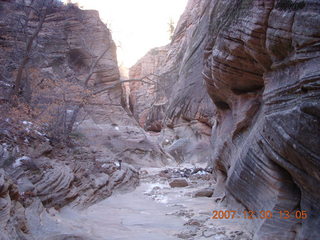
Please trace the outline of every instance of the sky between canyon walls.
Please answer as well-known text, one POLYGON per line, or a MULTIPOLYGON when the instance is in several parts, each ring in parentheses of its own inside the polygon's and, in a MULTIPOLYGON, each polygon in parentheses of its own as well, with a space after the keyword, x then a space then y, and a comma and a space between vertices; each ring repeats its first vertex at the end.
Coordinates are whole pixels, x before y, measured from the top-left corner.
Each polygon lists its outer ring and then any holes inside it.
POLYGON ((78 3, 81 8, 86 9, 95 9, 99 11, 102 21, 106 23, 109 29, 111 29, 113 38, 115 41, 118 48, 117 52, 119 65, 130 67, 150 49, 168 44, 170 41, 170 37, 168 24, 171 18, 176 24, 187 3, 187 0, 73 0, 72 3, 78 3))

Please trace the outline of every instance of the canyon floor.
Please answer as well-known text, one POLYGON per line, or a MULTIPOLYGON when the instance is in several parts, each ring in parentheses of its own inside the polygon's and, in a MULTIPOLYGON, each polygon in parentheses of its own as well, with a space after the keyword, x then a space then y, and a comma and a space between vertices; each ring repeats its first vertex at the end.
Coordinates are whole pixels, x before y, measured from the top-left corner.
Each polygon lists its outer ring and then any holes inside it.
MULTIPOLYGON (((100 202, 86 209, 80 210, 69 206, 62 208, 59 212, 53 209, 49 209, 42 226, 34 226, 34 233, 41 238, 41 231, 51 232, 53 237, 63 233, 67 236, 81 236, 85 239, 100 240, 106 240, 135 239, 144 240, 197 239, 244 240, 251 239, 251 236, 245 229, 247 222, 238 219, 218 220, 211 219, 213 210, 224 210, 223 206, 215 202, 211 197, 194 197, 195 193, 207 189, 213 188, 214 184, 211 185, 206 179, 208 175, 205 171, 201 170, 185 178, 189 185, 185 187, 179 187, 171 188, 169 184, 171 178, 170 175, 177 175, 192 171, 192 168, 184 167, 153 168, 144 168, 140 170, 141 174, 140 184, 135 190, 127 192, 123 191, 114 193, 111 197, 100 202)), ((48 237, 47 239, 56 239, 48 237)), ((79 239, 75 237, 71 239, 79 239)))

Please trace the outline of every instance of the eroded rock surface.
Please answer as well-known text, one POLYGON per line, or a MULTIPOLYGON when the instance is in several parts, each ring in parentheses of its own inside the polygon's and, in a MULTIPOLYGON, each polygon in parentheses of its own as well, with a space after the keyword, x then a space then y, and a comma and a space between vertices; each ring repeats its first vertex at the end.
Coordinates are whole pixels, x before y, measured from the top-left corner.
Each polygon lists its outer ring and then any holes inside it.
MULTIPOLYGON (((142 92, 146 95, 144 98, 149 98, 151 94, 156 101, 149 108, 148 112, 143 115, 143 117, 137 116, 139 120, 143 122, 146 129, 154 131, 160 131, 163 126, 185 120, 187 121, 196 120, 210 126, 212 114, 212 103, 206 92, 205 84, 197 84, 203 81, 201 76, 202 66, 202 59, 205 43, 207 27, 209 22, 208 16, 208 1, 202 1, 194 0, 188 2, 186 9, 179 21, 175 30, 171 43, 165 47, 167 53, 163 58, 163 52, 158 49, 154 49, 130 69, 131 75, 135 77, 142 77, 148 74, 155 74, 152 79, 158 86, 145 94, 144 90, 135 90, 129 94, 131 99, 142 98, 142 92), (153 52, 157 55, 156 62, 150 64, 150 56, 153 52), (143 71, 136 70, 143 67, 143 71)), ((143 107, 135 101, 131 101, 132 109, 143 107)))
MULTIPOLYGON (((55 211, 67 205, 79 209, 83 209, 108 197, 115 191, 126 191, 134 189, 139 184, 138 171, 133 167, 123 162, 120 166, 113 162, 106 163, 95 161, 95 154, 91 152, 90 148, 84 147, 79 147, 74 149, 67 148, 58 150, 54 148, 52 153, 45 157, 34 158, 25 156, 17 159, 12 162, 7 162, 5 169, 0 169, 0 207, 1 239, 45 239, 46 236, 49 239, 65 239, 66 235, 56 235, 57 231, 61 233, 68 233, 69 229, 56 225, 54 219, 55 211)), ((90 237, 84 236, 74 236, 68 235, 69 239, 75 238, 76 239, 90 239, 90 237)), ((32 147, 30 153, 35 151, 32 147)), ((10 153, 10 147, 8 146, 8 150, 10 153)))
POLYGON ((252 220, 256 239, 318 239, 320 234, 316 226, 319 225, 319 194, 315 186, 319 185, 320 126, 319 121, 319 71, 320 61, 319 16, 320 2, 313 0, 299 1, 283 0, 247 1, 243 0, 231 1, 214 0, 196 1, 191 0, 178 24, 164 64, 155 72, 163 78, 158 78, 159 83, 172 88, 163 93, 158 93, 162 100, 162 105, 151 108, 144 127, 149 128, 148 119, 157 125, 156 131, 167 131, 160 141, 175 158, 183 161, 192 145, 188 144, 189 138, 184 134, 176 134, 177 123, 193 120, 212 126, 211 147, 213 152, 211 157, 208 151, 206 155, 211 159, 217 175, 218 183, 214 193, 215 200, 224 200, 232 206, 238 206, 239 201, 245 208, 255 211, 270 210, 276 214, 280 211, 308 211, 308 219, 281 219, 277 218, 252 220), (173 132, 169 133, 163 126, 173 127, 173 132), (207 86, 207 92, 203 86, 203 77, 207 86), (214 104, 209 101, 209 95, 214 104))
POLYGON ((320 235, 319 228, 319 192, 315 186, 319 185, 320 153, 319 90, 320 42, 319 33, 320 16, 319 18, 320 2, 311 0, 295 2, 278 0, 279 1, 211 1, 209 39, 206 48, 203 74, 207 84, 208 92, 216 107, 216 123, 212 130, 213 156, 215 167, 219 173, 218 185, 226 189, 230 202, 233 197, 247 208, 255 211, 270 210, 275 214, 281 210, 293 212, 303 210, 308 211, 308 218, 303 220, 292 217, 288 219, 273 218, 253 221, 253 225, 256 229, 255 239, 318 239, 320 235))
MULTIPOLYGON (((161 165, 169 158, 158 145, 153 143, 147 135, 123 108, 122 89, 116 55, 116 48, 109 30, 104 23, 100 20, 98 12, 93 10, 81 10, 76 7, 62 7, 48 13, 42 27, 32 46, 32 54, 23 75, 23 94, 31 106, 40 111, 43 118, 42 122, 48 122, 52 138, 71 132, 73 123, 74 135, 85 135, 89 144, 93 145, 97 150, 105 153, 105 160, 117 160, 116 157, 123 158, 123 161, 137 164, 145 162, 150 164, 161 165), (132 155, 129 161, 128 155, 132 155)), ((0 91, 8 102, 8 95, 13 85, 13 80, 20 63, 16 58, 23 57, 25 39, 20 36, 18 24, 20 15, 26 17, 15 1, 6 1, 1 5, 0 30, 3 34, 0 47, 0 63, 6 71, 1 70, 1 74, 8 74, 2 81, 0 91), (10 28, 16 30, 18 38, 16 38, 10 28), (10 13, 13 17, 9 17, 10 13)), ((30 37, 38 23, 38 18, 30 18, 30 22, 26 30, 26 38, 30 37)))
POLYGON ((141 59, 130 70, 130 78, 135 79, 147 76, 149 78, 144 80, 149 83, 133 82, 129 84, 129 97, 128 107, 142 127, 150 131, 161 132, 153 135, 160 144, 165 147, 165 150, 175 158, 178 163, 187 162, 201 162, 210 161, 210 149, 209 144, 211 131, 211 127, 213 122, 213 104, 207 93, 201 74, 202 70, 202 58, 206 41, 207 31, 209 23, 209 14, 208 1, 198 1, 194 0, 188 2, 186 9, 179 21, 175 30, 171 43, 165 47, 153 49, 141 59))
POLYGON ((133 66, 130 68, 129 75, 129 79, 132 79, 132 82, 128 82, 127 86, 128 92, 126 93, 128 97, 128 106, 133 115, 137 120, 142 127, 146 127, 148 130, 159 131, 162 127, 163 111, 162 107, 164 99, 159 99, 157 92, 163 91, 162 81, 160 82, 156 73, 161 66, 165 63, 166 57, 168 53, 169 46, 165 46, 163 47, 155 48, 151 50, 133 66), (158 116, 154 116, 150 122, 150 109, 154 107, 159 111, 153 112, 158 116))
MULTIPOLYGON (((154 176, 143 175, 147 181, 162 179, 165 183, 175 177, 189 177, 191 184, 182 188, 188 190, 183 196, 172 192, 175 204, 179 204, 182 197, 188 202, 194 194, 193 181, 200 180, 201 188, 204 181, 212 188, 213 179, 216 174, 216 182, 211 202, 223 202, 215 210, 234 210, 271 211, 275 215, 269 219, 252 219, 245 225, 257 240, 320 239, 319 194, 318 187, 320 179, 320 127, 319 87, 320 71, 320 3, 316 0, 293 1, 289 0, 263 0, 259 1, 235 0, 190 0, 186 9, 178 24, 171 44, 147 55, 148 62, 142 61, 132 69, 134 78, 140 78, 152 73, 151 81, 156 84, 151 88, 140 82, 130 84, 133 90, 123 100, 115 56, 115 48, 109 32, 97 17, 97 12, 71 12, 66 15, 59 13, 49 15, 38 41, 37 51, 46 56, 48 61, 40 56, 29 63, 34 71, 32 76, 40 85, 44 77, 85 81, 91 60, 100 56, 106 47, 110 47, 98 66, 98 71, 89 79, 88 86, 95 90, 112 87, 112 92, 92 97, 81 112, 77 123, 79 132, 85 135, 86 146, 59 154, 44 142, 37 149, 29 143, 35 133, 28 128, 18 133, 19 137, 13 145, 9 142, 10 132, 1 130, 0 164, 7 168, 8 172, 0 171, 0 222, 2 239, 32 239, 32 235, 43 236, 45 232, 39 232, 32 226, 39 226, 47 216, 47 207, 59 208, 67 204, 75 206, 87 206, 109 196, 114 189, 137 184, 137 171, 128 164, 158 165, 167 161, 170 156, 164 153, 163 148, 180 163, 185 160, 211 162, 215 169, 201 169, 195 173, 190 170, 165 170, 154 176), (307 219, 298 219, 294 215, 288 219, 278 219, 279 211, 307 211, 307 219), (142 127, 158 133, 146 134, 121 106, 121 103, 131 110, 142 127), (16 148, 18 141, 25 142, 24 147, 16 148), (84 23, 93 31, 85 32, 84 23), (19 157, 16 165, 13 169, 13 161, 19 157)), ((181 206, 173 215, 187 217, 186 230, 178 233, 177 237, 187 239, 198 238, 213 238, 243 239, 251 239, 251 234, 247 235, 238 230, 232 231, 208 221, 181 206)), ((11 32, 4 14, 11 1, 6 1, 1 7, 1 52, 3 67, 13 45, 11 32)), ((166 191, 174 191, 155 186, 149 193, 156 201, 167 201, 159 193, 166 191)), ((1 101, 5 101, 7 90, 12 87, 11 82, 6 80, 1 82, 1 101)), ((198 202, 208 203, 208 198, 192 198, 198 202)), ((66 237, 61 235, 47 236, 54 239, 66 237)), ((32 102, 44 99, 30 98, 32 102)))
POLYGON ((20 17, 24 17, 23 8, 14 1, 0 1, 0 61, 1 69, 0 90, 1 94, 0 141, 0 202, 1 239, 91 239, 87 236, 65 235, 67 229, 57 227, 52 217, 55 213, 50 212, 67 205, 78 208, 85 208, 108 197, 115 191, 126 191, 135 188, 139 181, 138 172, 131 164, 161 165, 170 158, 158 144, 152 142, 147 135, 127 113, 121 105, 122 90, 116 56, 116 48, 109 30, 101 21, 97 11, 84 11, 74 7, 63 7, 50 12, 46 17, 40 32, 32 46, 32 53, 23 75, 23 87, 24 99, 32 107, 40 109, 43 116, 48 109, 50 114, 41 123, 52 128, 42 128, 40 123, 25 115, 6 115, 10 111, 9 94, 12 89, 16 72, 23 54, 25 41, 33 32, 38 23, 38 17, 31 17, 25 38, 21 37, 16 25, 20 17), (67 144, 61 143, 59 137, 63 128, 71 121, 75 121, 75 127, 67 144), (81 106, 76 119, 72 119, 79 106, 81 106), (60 103, 61 95, 66 102, 60 103))

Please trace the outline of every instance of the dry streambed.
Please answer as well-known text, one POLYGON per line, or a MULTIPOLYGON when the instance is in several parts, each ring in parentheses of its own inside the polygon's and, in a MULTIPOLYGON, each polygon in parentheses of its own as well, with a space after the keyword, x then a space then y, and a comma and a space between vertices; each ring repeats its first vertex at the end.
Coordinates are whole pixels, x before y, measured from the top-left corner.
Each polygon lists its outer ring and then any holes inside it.
POLYGON ((117 192, 110 197, 86 209, 81 211, 66 207, 59 212, 52 211, 49 213, 54 221, 57 229, 64 229, 68 234, 84 236, 84 239, 99 239, 103 240, 130 239, 166 240, 175 239, 223 239, 244 240, 251 239, 250 235, 244 231, 245 223, 238 220, 215 220, 211 219, 213 210, 219 210, 224 209, 207 196, 212 195, 213 181, 208 181, 212 176, 208 173, 211 169, 173 169, 153 169, 150 168, 141 170, 141 184, 133 191, 124 193, 117 192))

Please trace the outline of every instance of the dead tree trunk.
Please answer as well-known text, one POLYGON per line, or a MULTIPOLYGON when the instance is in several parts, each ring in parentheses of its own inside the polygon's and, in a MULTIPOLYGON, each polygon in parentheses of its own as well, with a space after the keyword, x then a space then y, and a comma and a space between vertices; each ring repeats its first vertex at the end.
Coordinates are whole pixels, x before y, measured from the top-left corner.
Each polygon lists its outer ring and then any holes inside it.
MULTIPOLYGON (((80 111, 84 106, 84 103, 80 103, 82 104, 77 105, 74 110, 73 109, 72 115, 67 126, 66 132, 66 136, 68 136, 70 135, 72 131, 78 115, 80 111)), ((84 85, 86 89, 92 76, 95 72, 95 70, 99 62, 107 52, 109 49, 109 47, 105 49, 95 61, 91 64, 89 72, 87 76, 84 81, 84 85)), ((86 100, 84 99, 82 100, 84 100, 83 102, 86 100)))
MULTIPOLYGON (((33 44, 38 35, 41 30, 46 18, 47 12, 47 6, 43 6, 43 11, 40 10, 40 19, 36 29, 35 30, 32 34, 27 40, 26 45, 26 47, 23 58, 19 67, 18 68, 17 77, 16 75, 14 90, 14 95, 18 96, 21 95, 22 89, 21 90, 22 83, 22 79, 24 70, 30 59, 33 44)), ((47 4, 52 4, 53 0, 52 0, 47 4)))
POLYGON ((88 85, 89 81, 94 73, 95 71, 95 69, 97 65, 99 62, 107 52, 109 50, 109 46, 108 48, 106 48, 98 58, 92 63, 90 68, 89 73, 86 78, 84 82, 86 88, 88 85))

